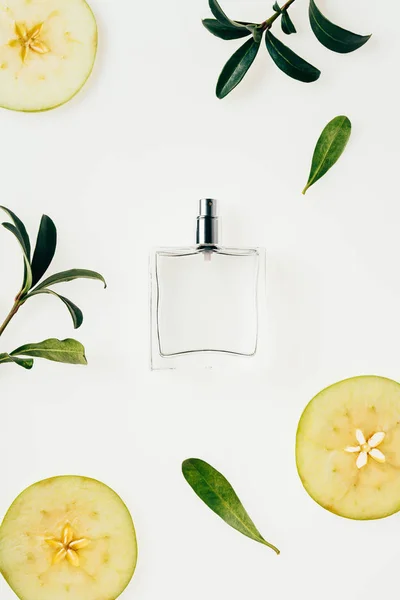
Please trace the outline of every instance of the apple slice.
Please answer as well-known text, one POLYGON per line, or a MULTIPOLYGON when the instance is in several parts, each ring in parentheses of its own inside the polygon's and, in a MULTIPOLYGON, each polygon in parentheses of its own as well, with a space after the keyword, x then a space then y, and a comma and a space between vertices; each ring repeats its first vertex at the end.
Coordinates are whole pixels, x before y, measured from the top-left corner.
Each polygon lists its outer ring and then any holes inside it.
POLYGON ((400 384, 389 379, 375 376, 361 376, 339 382, 322 391, 308 404, 299 422, 296 444, 296 458, 298 471, 303 484, 310 496, 323 507, 336 514, 353 519, 376 519, 385 517, 400 511, 400 384))
POLYGON ((119 596, 131 580, 136 566, 137 548, 134 525, 129 511, 119 496, 103 483, 92 479, 76 476, 61 476, 38 482, 21 493, 8 510, 0 529, 0 570, 12 589, 21 600, 101 600, 113 600, 119 596))
POLYGON ((8 109, 31 112, 48 110, 63 104, 72 98, 82 87, 92 71, 97 49, 97 27, 95 18, 88 4, 83 0, 8 0, 0 9, 0 106, 8 109))

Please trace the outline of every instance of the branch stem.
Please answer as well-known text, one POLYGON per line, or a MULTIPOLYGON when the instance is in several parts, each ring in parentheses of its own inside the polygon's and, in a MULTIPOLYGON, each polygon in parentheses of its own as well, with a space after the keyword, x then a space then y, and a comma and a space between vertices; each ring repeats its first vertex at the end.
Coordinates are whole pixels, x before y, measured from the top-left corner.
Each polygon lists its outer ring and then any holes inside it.
POLYGON ((286 11, 295 1, 296 0, 289 0, 281 7, 280 12, 275 12, 271 17, 264 21, 261 25, 263 31, 269 30, 276 19, 280 16, 282 12, 286 11))
POLYGON ((15 316, 19 309, 22 304, 18 295, 11 310, 7 316, 5 320, 0 327, 0 336, 1 336, 13 317, 15 316))

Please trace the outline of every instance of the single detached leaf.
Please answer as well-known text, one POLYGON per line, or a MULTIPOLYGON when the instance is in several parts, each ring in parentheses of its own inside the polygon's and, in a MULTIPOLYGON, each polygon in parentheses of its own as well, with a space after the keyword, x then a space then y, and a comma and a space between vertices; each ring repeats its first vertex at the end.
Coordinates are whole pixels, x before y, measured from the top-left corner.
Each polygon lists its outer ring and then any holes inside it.
POLYGON ((1 224, 15 236, 19 243, 21 247, 23 253, 24 265, 24 275, 21 293, 24 294, 31 288, 32 282, 32 274, 30 262, 29 257, 26 250, 26 245, 24 241, 23 236, 18 228, 14 225, 10 223, 6 222, 1 224))
POLYGON ((271 548, 278 554, 280 553, 278 549, 266 541, 261 535, 250 518, 231 485, 224 476, 207 463, 199 459, 191 458, 183 462, 182 467, 182 471, 186 480, 195 492, 208 507, 220 517, 229 525, 244 535, 254 540, 271 548))
POLYGON ((41 294, 49 294, 54 296, 60 299, 66 306, 72 318, 75 329, 79 328, 82 324, 83 320, 83 314, 80 308, 67 298, 57 293, 52 290, 47 288, 44 288, 39 290, 34 290, 30 295, 29 293, 28 298, 41 294))
POLYGON ((43 358, 49 360, 62 363, 86 365, 87 361, 85 355, 85 351, 83 345, 79 342, 73 339, 60 340, 56 339, 49 339, 39 343, 27 344, 18 348, 11 353, 10 356, 23 356, 43 358))
POLYGON ((254 61, 257 55, 260 46, 260 42, 256 42, 254 39, 250 39, 234 53, 224 67, 217 82, 216 93, 218 98, 222 99, 228 95, 242 80, 254 61))
POLYGON ((281 27, 283 32, 288 35, 295 33, 297 33, 297 31, 287 11, 283 11, 281 19, 281 27))
POLYGON ((31 265, 32 269, 32 287, 40 280, 47 270, 54 256, 57 242, 57 232, 54 222, 47 215, 43 215, 41 221, 38 234, 35 248, 31 265))
POLYGON ((49 277, 38 285, 35 289, 35 291, 45 288, 55 284, 66 282, 81 278, 101 280, 106 288, 106 283, 102 275, 96 272, 90 270, 80 269, 71 269, 66 271, 57 273, 49 277))
POLYGON ((315 148, 310 172, 307 184, 302 192, 304 195, 309 187, 310 187, 328 171, 337 161, 343 152, 347 144, 351 134, 351 123, 347 116, 337 116, 326 125, 318 140, 315 148))
POLYGON ((241 28, 245 27, 242 23, 231 20, 225 13, 222 9, 217 0, 209 0, 209 5, 212 13, 217 20, 222 24, 227 26, 231 26, 241 28))
POLYGON ((316 5, 314 0, 310 0, 309 9, 309 16, 311 27, 315 35, 322 45, 335 52, 342 53, 349 53, 361 47, 370 39, 371 35, 360 35, 353 33, 338 26, 329 21, 321 12, 316 5))
POLYGON ((202 22, 205 28, 211 33, 217 37, 226 40, 239 39, 250 35, 251 31, 245 28, 240 28, 220 23, 217 19, 204 19, 202 22))
POLYGON ((278 39, 268 30, 266 33, 266 46, 271 57, 280 70, 289 76, 297 80, 308 83, 316 81, 320 76, 321 72, 315 67, 300 57, 278 39))
POLYGON ((33 359, 25 359, 12 356, 8 354, 0 354, 0 364, 5 363, 14 363, 28 370, 32 368, 34 363, 33 359))
POLYGON ((11 210, 1 205, 0 208, 10 217, 19 233, 20 238, 20 242, 27 257, 30 262, 31 249, 29 236, 23 223, 11 210))

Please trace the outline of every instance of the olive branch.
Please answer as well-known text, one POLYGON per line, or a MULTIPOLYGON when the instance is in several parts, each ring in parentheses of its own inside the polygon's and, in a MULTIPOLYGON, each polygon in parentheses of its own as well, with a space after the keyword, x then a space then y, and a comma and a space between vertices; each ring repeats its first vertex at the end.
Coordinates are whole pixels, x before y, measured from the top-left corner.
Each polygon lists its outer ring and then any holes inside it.
MULTIPOLYGON (((281 8, 276 1, 273 6, 274 14, 261 23, 255 23, 231 20, 222 9, 217 0, 209 0, 209 5, 215 19, 208 18, 203 20, 203 24, 210 33, 224 40, 233 40, 252 36, 231 57, 224 67, 219 77, 216 88, 216 96, 221 99, 227 96, 242 80, 255 60, 264 36, 266 47, 273 61, 280 70, 293 79, 307 83, 316 81, 322 75, 320 70, 299 56, 275 36, 271 31, 273 24, 280 18, 282 32, 288 35, 298 33, 288 11, 295 0, 288 0, 281 8)), ((372 35, 359 35, 345 29, 333 23, 322 14, 314 0, 309 0, 309 20, 313 32, 321 44, 330 50, 342 54, 351 52, 363 46, 372 35)))
MULTIPOLYGON (((72 269, 56 273, 43 280, 55 254, 57 242, 57 231, 54 223, 50 217, 43 215, 40 224, 34 251, 32 257, 30 239, 24 224, 13 212, 4 206, 0 206, 2 210, 6 212, 11 222, 2 223, 3 227, 12 233, 18 241, 23 254, 24 270, 22 286, 16 297, 9 313, 0 327, 0 336, 20 309, 29 299, 42 294, 49 294, 61 300, 68 310, 73 321, 74 329, 80 328, 83 321, 83 314, 80 308, 70 300, 51 289, 53 285, 81 278, 101 280, 106 288, 106 283, 102 275, 94 271, 82 269, 72 269)), ((0 364, 9 363, 14 363, 26 369, 31 369, 33 365, 33 356, 59 362, 74 364, 87 364, 84 348, 81 343, 73 339, 60 340, 52 338, 39 343, 26 344, 9 353, 0 353, 0 364)))

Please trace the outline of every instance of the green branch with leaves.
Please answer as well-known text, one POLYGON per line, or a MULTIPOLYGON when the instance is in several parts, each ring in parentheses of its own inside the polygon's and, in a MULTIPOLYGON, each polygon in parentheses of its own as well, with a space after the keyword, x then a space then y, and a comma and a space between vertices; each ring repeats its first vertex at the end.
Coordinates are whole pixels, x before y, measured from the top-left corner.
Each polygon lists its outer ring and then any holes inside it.
MULTIPOLYGON (((274 14, 261 23, 254 23, 242 21, 236 21, 229 18, 222 9, 217 0, 209 0, 209 5, 215 19, 208 18, 203 20, 203 24, 210 33, 224 40, 233 40, 252 36, 232 56, 225 65, 218 79, 216 90, 217 97, 221 99, 227 96, 242 80, 254 62, 264 37, 266 47, 273 61, 280 70, 290 77, 302 82, 308 83, 316 81, 321 75, 320 70, 299 56, 270 32, 273 25, 280 18, 282 32, 287 35, 298 33, 288 11, 295 0, 288 0, 281 8, 276 1, 273 6, 274 14)), ((330 50, 339 53, 348 53, 354 51, 364 45, 372 35, 359 35, 345 29, 333 23, 322 14, 314 0, 309 0, 309 17, 311 28, 320 43, 330 50)))
MULTIPOLYGON (((56 273, 43 280, 55 254, 57 242, 57 231, 54 223, 47 215, 43 215, 40 224, 34 251, 32 257, 30 239, 24 224, 13 212, 4 206, 0 207, 7 214, 11 222, 2 223, 3 227, 12 233, 18 241, 23 254, 24 270, 23 280, 21 288, 8 315, 0 326, 0 336, 20 309, 29 299, 42 294, 49 294, 59 299, 67 308, 73 321, 74 329, 80 328, 83 321, 83 314, 80 308, 70 300, 51 289, 53 285, 81 278, 101 280, 106 288, 106 283, 102 275, 94 271, 82 269, 72 269, 56 273)), ((81 343, 73 339, 59 340, 52 338, 39 343, 26 344, 9 353, 0 353, 0 364, 9 363, 14 363, 26 369, 31 369, 34 363, 33 358, 37 357, 57 362, 73 364, 87 364, 84 348, 81 343)))

